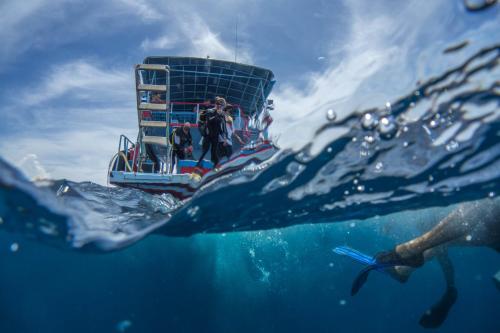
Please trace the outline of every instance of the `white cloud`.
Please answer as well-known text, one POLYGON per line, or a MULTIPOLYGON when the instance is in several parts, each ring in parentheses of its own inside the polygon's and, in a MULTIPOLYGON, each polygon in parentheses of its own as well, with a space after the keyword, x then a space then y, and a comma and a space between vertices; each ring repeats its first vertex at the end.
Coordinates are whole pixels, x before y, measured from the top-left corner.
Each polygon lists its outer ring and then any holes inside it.
POLYGON ((42 104, 54 100, 58 100, 68 106, 68 101, 81 100, 91 102, 105 102, 110 104, 117 103, 128 105, 132 105, 134 98, 133 68, 125 70, 93 65, 90 61, 81 59, 58 65, 52 66, 48 73, 42 77, 45 78, 37 85, 29 89, 29 94, 23 96, 22 102, 29 106, 42 104))
MULTIPOLYGON (((203 57, 209 56, 213 58, 224 60, 234 60, 235 54, 235 45, 228 45, 228 43, 222 40, 220 33, 214 30, 204 17, 209 17, 213 14, 207 12, 201 13, 203 10, 199 8, 185 4, 179 4, 171 5, 167 4, 159 5, 152 2, 147 5, 157 9, 157 13, 163 13, 162 19, 168 24, 164 29, 165 32, 156 38, 147 38, 142 41, 141 46, 145 51, 156 50, 171 50, 175 48, 176 53, 186 56, 203 57), (170 10, 163 9, 165 5, 170 10)), ((245 44, 241 43, 238 47, 238 61, 246 63, 252 63, 252 55, 250 50, 245 44)), ((240 34, 245 37, 245 32, 241 30, 240 34)), ((217 12, 216 8, 208 8, 213 11, 217 12)), ((140 11, 135 13, 142 18, 140 11)), ((233 20, 233 16, 226 16, 231 20, 233 20)), ((146 5, 146 2, 140 2, 142 3, 146 5)), ((232 39, 229 43, 233 43, 232 39)))
MULTIPOLYGON (((123 129, 111 127, 99 127, 95 129, 86 128, 82 130, 72 129, 39 136, 24 136, 15 138, 15 144, 1 145, 2 155, 6 160, 20 168, 29 177, 47 178, 51 176, 56 179, 64 178, 75 181, 91 181, 101 184, 106 184, 108 163, 117 150, 118 139, 123 129)), ((129 130, 129 135, 135 134, 136 130, 129 130)), ((132 135, 130 139, 136 139, 132 135)))
POLYGON ((164 17, 162 13, 158 11, 158 6, 153 3, 149 3, 148 1, 140 0, 115 0, 119 7, 123 6, 127 6, 129 10, 130 10, 137 15, 143 20, 148 22, 152 20, 154 21, 162 19, 164 17))
POLYGON ((167 35, 163 36, 158 37, 160 38, 152 39, 146 38, 141 44, 141 48, 146 51, 155 50, 157 49, 162 50, 167 50, 171 49, 175 47, 179 41, 179 39, 175 36, 170 35, 167 35))
POLYGON ((0 52, 0 71, 2 68, 2 63, 7 61, 19 54, 24 52, 35 44, 37 39, 33 32, 39 29, 39 24, 34 18, 42 12, 52 9, 58 5, 60 1, 55 1, 48 3, 44 0, 27 0, 25 1, 4 1, 0 2, 0 39, 1 43, 0 52), (29 26, 26 22, 30 22, 29 26))
POLYGON ((0 111, 7 127, 17 130, 4 133, 0 145, 2 155, 22 169, 30 177, 46 177, 65 178, 79 181, 88 180, 105 184, 107 163, 117 148, 119 135, 124 133, 134 140, 137 133, 137 117, 135 109, 135 95, 133 69, 108 69, 104 66, 84 60, 77 60, 50 68, 42 81, 26 91, 31 92, 21 100, 13 100, 9 103, 4 104, 0 111), (8 112, 13 109, 17 112, 8 112))
POLYGON ((32 153, 29 153, 22 158, 18 163, 16 163, 18 167, 24 171, 24 174, 33 180, 37 180, 50 179, 51 177, 50 175, 43 166, 40 162, 37 155, 32 153))
MULTIPOLYGON (((272 134, 280 136, 280 145, 284 148, 300 149, 307 143, 315 143, 314 136, 317 129, 327 122, 326 113, 328 109, 334 109, 338 119, 342 119, 357 110, 384 105, 386 101, 391 100, 409 91, 414 84, 414 67, 415 63, 409 54, 416 41, 419 31, 414 27, 424 25, 432 17, 432 13, 443 3, 428 4, 422 8, 417 0, 404 5, 398 16, 391 16, 384 12, 376 13, 366 8, 365 3, 347 2, 351 13, 350 21, 351 25, 347 44, 342 47, 342 54, 338 54, 338 47, 332 47, 330 58, 342 58, 341 63, 332 64, 322 72, 311 75, 305 88, 297 88, 293 83, 282 85, 273 97, 276 102, 276 111, 272 114, 276 121, 272 125, 272 134), (406 18, 403 22, 400 17, 406 18), (298 131, 301 135, 297 136, 298 131)), ((331 137, 330 142, 336 138, 331 137)))

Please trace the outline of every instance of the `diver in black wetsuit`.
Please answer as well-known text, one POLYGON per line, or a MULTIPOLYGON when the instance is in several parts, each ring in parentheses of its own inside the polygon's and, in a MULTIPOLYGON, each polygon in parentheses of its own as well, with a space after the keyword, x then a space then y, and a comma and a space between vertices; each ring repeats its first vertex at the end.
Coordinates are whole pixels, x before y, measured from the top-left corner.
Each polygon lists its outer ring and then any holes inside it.
POLYGON ((200 166, 204 157, 210 148, 211 156, 211 160, 215 168, 218 164, 220 159, 219 156, 219 137, 225 133, 226 127, 223 110, 227 103, 223 97, 216 97, 215 102, 215 108, 209 109, 200 113, 200 121, 198 125, 203 139, 202 146, 202 153, 198 161, 197 166, 200 166))

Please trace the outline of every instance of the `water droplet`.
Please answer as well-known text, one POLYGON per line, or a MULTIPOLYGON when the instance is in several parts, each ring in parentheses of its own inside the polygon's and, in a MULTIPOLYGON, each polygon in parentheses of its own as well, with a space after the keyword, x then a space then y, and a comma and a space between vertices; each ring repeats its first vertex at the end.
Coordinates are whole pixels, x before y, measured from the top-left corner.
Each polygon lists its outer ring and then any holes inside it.
POLYGON ((365 186, 363 185, 359 185, 358 184, 357 189, 359 192, 364 192, 365 188, 365 186))
POLYGON ((432 175, 429 175, 428 179, 430 183, 431 182, 434 180, 434 179, 432 175))
POLYGON ((328 109, 327 114, 327 118, 329 121, 333 121, 335 120, 337 116, 334 110, 332 109, 328 109))
POLYGON ((411 102, 409 106, 411 107, 409 108, 414 108, 415 107, 415 103, 413 102, 411 102))
POLYGON ((432 119, 429 123, 429 127, 435 129, 433 128, 437 128, 439 126, 439 122, 433 119, 433 121, 432 119))
POLYGON ((288 210, 287 212, 288 214, 292 214, 292 210, 288 210))
POLYGON ((388 113, 390 113, 392 111, 392 107, 390 102, 386 102, 385 104, 385 108, 388 113))
POLYGON ((327 150, 328 153, 331 153, 332 152, 332 148, 330 147, 328 147, 327 150))
POLYGON ((457 149, 458 149, 459 145, 456 141, 453 140, 451 141, 447 144, 445 148, 446 148, 447 151, 451 152, 457 149))
POLYGON ((349 195, 349 191, 347 190, 345 190, 344 193, 345 196, 349 195))
POLYGON ((2 217, 0 217, 0 225, 3 224, 4 221, 2 217))
POLYGON ((467 235, 465 239, 466 239, 466 241, 470 242, 472 240, 472 236, 471 235, 467 235))
POLYGON ((405 141, 403 144, 404 147, 408 147, 409 143, 405 141))
POLYGON ((488 195, 488 197, 493 198, 495 196, 495 192, 489 192, 488 195))
POLYGON ((359 179, 354 179, 353 182, 354 185, 357 185, 359 181, 357 180, 359 179))
POLYGON ((233 229, 237 227, 237 224, 232 224, 232 227, 233 229))
POLYGON ((122 320, 124 321, 120 321, 116 326, 116 330, 121 333, 125 332, 128 329, 132 326, 132 322, 129 320, 122 320))
POLYGON ((375 140, 375 139, 372 135, 368 135, 364 137, 364 140, 365 142, 370 144, 374 142, 375 140))
POLYGON ((355 222, 351 222, 349 226, 352 228, 353 228, 357 225, 356 224, 355 222))
POLYGON ((332 262, 330 262, 329 265, 330 269, 332 267, 334 267, 334 263, 332 262))
POLYGON ((10 251, 13 252, 17 252, 19 249, 19 244, 17 243, 12 243, 10 246, 10 251))
POLYGON ((380 121, 377 128, 379 133, 383 139, 389 139, 393 137, 397 130, 397 126, 393 118, 391 117, 382 117, 380 121))
POLYGON ((356 136, 355 138, 354 136, 352 139, 352 142, 356 142, 357 140, 356 136))
POLYGON ((194 218, 197 214, 199 210, 199 206, 195 206, 193 207, 192 207, 187 210, 187 214, 192 218, 194 218))
POLYGON ((378 121, 374 115, 370 113, 365 113, 362 118, 361 123, 363 128, 366 129, 372 129, 376 127, 378 122, 378 121))
POLYGON ((416 96, 420 96, 420 91, 417 90, 414 95, 416 96))
POLYGON ((375 168, 376 172, 381 172, 384 166, 382 162, 381 163, 380 161, 376 163, 375 168))
POLYGON ((346 305, 346 300, 342 299, 339 301, 339 305, 344 306, 346 305))

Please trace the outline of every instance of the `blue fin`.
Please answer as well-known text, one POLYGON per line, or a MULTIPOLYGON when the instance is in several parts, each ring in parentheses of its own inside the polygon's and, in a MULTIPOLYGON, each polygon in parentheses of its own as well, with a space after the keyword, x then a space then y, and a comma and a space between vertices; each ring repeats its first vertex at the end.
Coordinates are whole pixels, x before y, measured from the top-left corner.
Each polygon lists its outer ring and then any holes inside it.
POLYGON ((367 265, 374 265, 377 263, 375 258, 371 256, 365 254, 361 252, 346 246, 341 246, 333 248, 333 251, 338 254, 347 256, 351 258, 360 263, 367 265))
POLYGON ((400 264, 396 262, 391 262, 383 263, 377 262, 376 258, 363 253, 346 246, 340 246, 333 249, 334 252, 338 254, 347 256, 360 263, 366 265, 366 266, 358 275, 354 281, 352 286, 351 293, 353 296, 358 293, 362 286, 366 283, 369 273, 373 270, 389 274, 386 269, 400 264))

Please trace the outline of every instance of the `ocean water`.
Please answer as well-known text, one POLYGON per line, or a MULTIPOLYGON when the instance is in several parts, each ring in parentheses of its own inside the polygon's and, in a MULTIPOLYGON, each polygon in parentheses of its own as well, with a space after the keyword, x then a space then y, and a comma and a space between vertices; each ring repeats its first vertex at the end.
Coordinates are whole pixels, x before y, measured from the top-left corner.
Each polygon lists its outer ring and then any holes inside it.
MULTIPOLYGON (((253 165, 204 186, 193 198, 182 203, 167 195, 156 196, 130 189, 112 188, 91 183, 66 180, 30 181, 10 164, 0 158, 0 332, 421 332, 427 330, 418 324, 422 315, 440 298, 445 288, 443 273, 434 260, 415 271, 404 285, 383 274, 373 273, 359 295, 350 296, 351 285, 362 266, 331 251, 338 245, 347 245, 373 255, 422 234, 455 209, 476 201, 497 203, 500 190, 500 125, 499 72, 500 50, 498 29, 491 25, 465 33, 438 50, 448 60, 432 64, 433 75, 425 75, 400 96, 386 96, 387 103, 345 112, 336 108, 322 108, 310 141, 298 149, 281 138, 277 143, 283 147, 274 158, 261 165, 253 165), (473 38, 487 34, 480 42, 473 38)), ((499 332, 500 292, 492 278, 500 269, 499 253, 486 246, 450 247, 449 254, 454 266, 458 298, 439 332, 499 332)), ((462 7, 463 15, 480 15, 479 0, 462 7)), ((498 7, 484 6, 483 10, 498 16, 498 7)))

